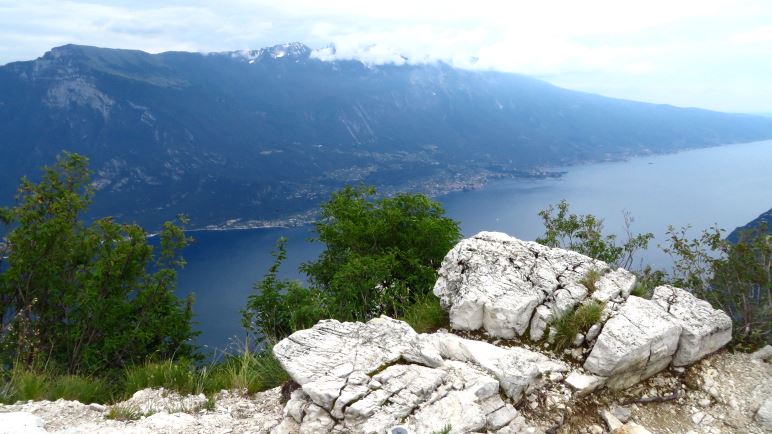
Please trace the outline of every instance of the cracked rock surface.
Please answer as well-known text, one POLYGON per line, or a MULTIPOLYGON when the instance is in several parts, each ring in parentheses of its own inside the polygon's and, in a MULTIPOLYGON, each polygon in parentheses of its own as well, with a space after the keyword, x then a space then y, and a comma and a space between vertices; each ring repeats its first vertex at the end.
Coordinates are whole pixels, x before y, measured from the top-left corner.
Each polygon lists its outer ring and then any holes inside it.
POLYGON ((385 433, 398 428, 417 433, 441 431, 447 424, 454 433, 485 431, 494 432, 510 432, 524 423, 514 406, 529 392, 539 387, 548 373, 568 371, 568 364, 523 348, 501 348, 486 342, 465 339, 449 333, 417 334, 406 323, 383 316, 364 323, 322 321, 312 328, 297 332, 274 346, 274 354, 283 367, 301 387, 293 393, 285 409, 285 417, 274 433, 313 433, 332 432, 385 433))

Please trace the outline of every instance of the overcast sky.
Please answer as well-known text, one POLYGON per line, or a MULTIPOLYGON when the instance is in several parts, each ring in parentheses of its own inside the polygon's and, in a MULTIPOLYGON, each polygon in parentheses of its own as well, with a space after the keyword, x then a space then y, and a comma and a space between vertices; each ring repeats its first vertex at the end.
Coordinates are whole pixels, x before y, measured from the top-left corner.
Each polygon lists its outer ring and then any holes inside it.
POLYGON ((772 112, 772 0, 603 0, 455 1, 397 0, 379 1, 353 0, 218 0, 126 1, 0 0, 0 63, 37 58, 52 47, 72 43, 158 52, 171 50, 218 51, 258 48, 297 40, 319 50, 334 43, 337 57, 356 58, 373 63, 402 61, 401 54, 413 62, 443 60, 461 67, 517 72, 535 76, 564 87, 629 99, 741 112, 772 112))

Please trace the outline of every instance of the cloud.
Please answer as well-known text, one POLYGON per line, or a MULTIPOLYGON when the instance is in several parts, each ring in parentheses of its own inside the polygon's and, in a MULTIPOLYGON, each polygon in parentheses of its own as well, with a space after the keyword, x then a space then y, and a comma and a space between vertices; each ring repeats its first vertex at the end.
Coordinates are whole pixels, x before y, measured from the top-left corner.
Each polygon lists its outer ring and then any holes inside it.
POLYGON ((771 111, 772 94, 762 93, 755 96, 751 88, 765 89, 772 67, 764 58, 772 48, 772 3, 766 0, 584 0, 501 1, 413 0, 367 1, 355 0, 211 0, 115 0, 96 3, 91 0, 0 0, 0 63, 38 57, 54 46, 70 43, 145 50, 151 52, 181 50, 211 52, 253 49, 298 40, 316 49, 313 55, 323 60, 357 59, 369 64, 444 61, 460 67, 516 72, 547 78, 554 83, 616 96, 732 110, 771 111), (726 102, 716 105, 716 99, 690 87, 696 81, 707 85, 702 89, 724 88, 726 102), (688 87, 692 92, 677 92, 688 87))

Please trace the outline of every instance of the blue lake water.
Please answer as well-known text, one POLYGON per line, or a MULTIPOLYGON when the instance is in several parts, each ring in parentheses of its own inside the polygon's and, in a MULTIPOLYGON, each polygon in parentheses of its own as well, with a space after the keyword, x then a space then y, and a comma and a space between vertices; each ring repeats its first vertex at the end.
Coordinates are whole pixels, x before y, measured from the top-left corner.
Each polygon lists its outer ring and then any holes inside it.
MULTIPOLYGON (((772 140, 687 151, 674 154, 634 158, 627 161, 580 165, 562 169, 568 172, 561 178, 536 180, 515 179, 494 182, 479 190, 454 193, 438 198, 444 205, 449 216, 460 222, 463 233, 468 236, 483 230, 503 231, 522 239, 534 239, 544 231, 538 211, 565 198, 570 204, 572 212, 593 214, 603 218, 609 232, 623 234, 623 210, 629 211, 635 219, 632 228, 634 232, 652 232, 656 237, 651 248, 638 257, 639 261, 661 268, 669 267, 669 258, 656 248, 656 243, 664 243, 664 235, 669 223, 677 227, 691 224, 697 231, 715 224, 729 230, 748 222, 772 206, 772 140)), ((198 329, 203 332, 197 341, 210 347, 224 348, 233 338, 244 339, 240 323, 240 313, 255 281, 259 280, 273 261, 270 254, 278 237, 288 237, 288 257, 281 272, 284 277, 302 277, 296 272, 298 264, 317 257, 322 246, 306 241, 313 236, 311 226, 286 229, 281 228, 226 231, 194 232, 195 243, 184 251, 189 265, 180 273, 178 295, 195 292, 198 329)))

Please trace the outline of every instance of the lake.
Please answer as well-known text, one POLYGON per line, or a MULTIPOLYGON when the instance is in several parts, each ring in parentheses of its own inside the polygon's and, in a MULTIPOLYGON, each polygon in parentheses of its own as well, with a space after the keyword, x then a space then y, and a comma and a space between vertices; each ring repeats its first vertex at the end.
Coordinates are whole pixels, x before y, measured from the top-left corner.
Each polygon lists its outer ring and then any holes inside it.
MULTIPOLYGON (((692 233, 715 224, 730 231, 748 222, 772 206, 772 140, 686 151, 674 154, 640 157, 625 161, 581 165, 558 169, 568 172, 560 178, 496 181, 479 190, 453 193, 438 198, 444 205, 449 216, 459 221, 464 235, 469 236, 483 230, 503 231, 522 239, 532 240, 544 232, 538 211, 563 199, 568 201, 573 213, 591 213, 604 219, 607 231, 623 234, 623 210, 629 211, 635 219, 632 228, 634 232, 652 232, 656 237, 651 248, 638 257, 639 261, 661 268, 670 266, 669 258, 655 247, 662 242, 668 225, 683 226, 690 224, 696 229, 692 233)), ((222 348, 231 343, 244 340, 239 316, 253 283, 261 278, 273 261, 270 254, 277 239, 282 236, 287 238, 288 257, 280 273, 285 277, 300 277, 296 271, 299 264, 317 257, 322 246, 307 241, 313 234, 309 225, 305 227, 193 232, 195 243, 184 251, 188 264, 179 274, 178 296, 194 292, 197 328, 203 332, 197 342, 212 348, 222 348)))

